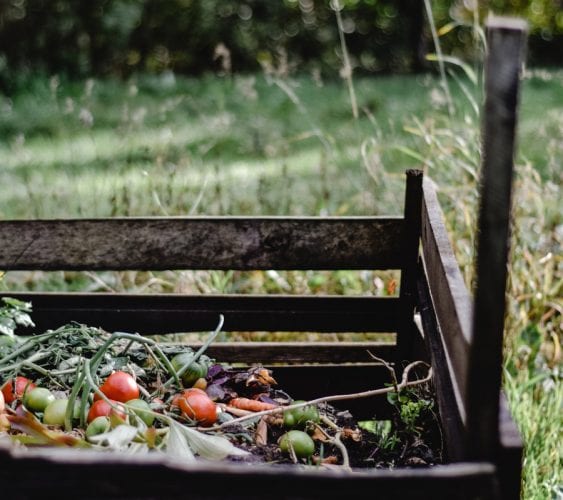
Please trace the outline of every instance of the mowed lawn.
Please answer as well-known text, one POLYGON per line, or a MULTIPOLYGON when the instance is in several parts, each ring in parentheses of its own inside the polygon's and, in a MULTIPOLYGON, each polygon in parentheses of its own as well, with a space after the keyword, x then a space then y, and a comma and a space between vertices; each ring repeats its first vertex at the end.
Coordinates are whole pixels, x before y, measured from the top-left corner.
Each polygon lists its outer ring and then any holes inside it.
MULTIPOLYGON (((276 77, 261 74, 189 79, 167 75, 139 77, 126 82, 92 80, 76 82, 39 78, 24 83, 12 97, 0 97, 0 218, 94 217, 127 215, 252 214, 331 215, 400 214, 402 210, 405 168, 423 168, 437 183, 454 247, 468 286, 471 282, 479 153, 480 93, 470 80, 450 81, 455 110, 450 116, 439 80, 427 75, 354 79, 361 116, 354 120, 345 83, 337 79, 321 81, 308 75, 276 77)), ((516 186, 512 259, 508 295, 505 382, 508 397, 526 442, 524 498, 549 498, 561 492, 562 385, 558 377, 561 361, 562 263, 560 243, 563 238, 560 193, 563 151, 563 71, 530 71, 523 84, 516 186)), ((8 272, 0 282, 0 289, 126 289, 162 291, 324 293, 384 293, 391 276, 384 273, 204 273, 108 274, 57 273, 26 275, 8 272)))

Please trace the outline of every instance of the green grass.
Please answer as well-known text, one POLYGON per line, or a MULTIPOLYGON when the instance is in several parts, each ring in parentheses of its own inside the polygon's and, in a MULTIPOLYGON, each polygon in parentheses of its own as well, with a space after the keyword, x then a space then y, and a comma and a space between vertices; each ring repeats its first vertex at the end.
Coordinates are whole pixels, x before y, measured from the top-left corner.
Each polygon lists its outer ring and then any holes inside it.
MULTIPOLYGON (((236 75, 231 78, 173 79, 169 76, 140 77, 125 84, 109 80, 72 83, 35 79, 13 96, 0 99, 0 218, 189 214, 299 214, 314 215, 401 214, 404 184, 402 173, 406 168, 423 167, 437 182, 454 248, 467 283, 471 284, 476 203, 476 179, 479 163, 479 115, 456 82, 451 82, 456 112, 449 118, 437 80, 429 76, 401 76, 355 79, 361 119, 353 120, 346 87, 342 81, 326 81, 321 85, 308 76, 279 79, 262 75, 236 75)), ((563 483, 559 445, 562 430, 560 412, 563 391, 559 373, 561 361, 562 230, 560 192, 563 151, 563 72, 536 71, 525 78, 522 98, 512 259, 508 296, 505 385, 511 406, 526 442, 523 498, 552 498, 563 483)), ((314 272, 226 273, 201 271, 177 273, 8 273, 0 284, 0 289, 58 289, 255 293, 347 293, 387 295, 396 276, 392 273, 314 272)))

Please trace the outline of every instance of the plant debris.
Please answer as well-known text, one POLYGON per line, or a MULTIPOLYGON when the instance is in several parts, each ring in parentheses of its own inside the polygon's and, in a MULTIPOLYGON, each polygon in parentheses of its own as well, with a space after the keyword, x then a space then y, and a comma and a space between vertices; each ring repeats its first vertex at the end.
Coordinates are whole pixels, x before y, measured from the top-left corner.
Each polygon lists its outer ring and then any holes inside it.
POLYGON ((330 395, 310 401, 295 400, 278 386, 273 372, 261 366, 234 367, 219 363, 205 355, 205 351, 221 330, 222 320, 197 352, 185 346, 161 342, 136 334, 121 332, 110 333, 97 328, 75 323, 29 337, 15 335, 17 325, 32 326, 31 305, 6 298, 0 312, 3 327, 0 346, 0 377, 4 410, 0 406, 0 440, 11 440, 14 446, 63 446, 130 453, 163 453, 185 461, 198 459, 309 465, 317 467, 363 468, 367 467, 426 466, 442 462, 440 430, 430 387, 431 369, 421 360, 406 366, 399 383, 390 364, 373 356, 389 369, 391 382, 387 387, 345 395, 330 395), (391 420, 356 421, 349 412, 335 409, 331 402, 372 396, 385 393, 395 410, 391 420), (426 376, 412 380, 409 373, 423 367, 426 376))

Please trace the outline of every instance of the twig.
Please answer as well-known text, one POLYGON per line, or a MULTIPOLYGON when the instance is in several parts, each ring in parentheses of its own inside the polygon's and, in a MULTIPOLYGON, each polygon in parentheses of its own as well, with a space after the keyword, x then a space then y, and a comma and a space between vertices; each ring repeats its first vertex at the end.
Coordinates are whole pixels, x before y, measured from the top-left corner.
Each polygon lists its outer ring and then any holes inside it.
POLYGON ((350 465, 349 456, 347 450, 345 446, 342 442, 340 438, 341 436, 341 431, 339 431, 331 441, 340 451, 342 455, 343 462, 342 467, 349 469, 351 469, 350 465))
MULTIPOLYGON (((340 429, 334 422, 324 415, 321 415, 320 418, 323 423, 329 427, 336 431, 340 431, 340 429)), ((321 429, 320 427, 317 428, 321 429)))
POLYGON ((393 367, 385 360, 375 355, 368 350, 369 351, 367 351, 370 357, 376 361, 382 363, 389 372, 391 376, 392 382, 396 392, 398 392, 398 384, 395 371, 393 367))
POLYGON ((294 444, 290 441, 292 440, 288 440, 288 444, 289 448, 290 456, 294 464, 296 464, 298 461, 293 445, 294 444))
POLYGON ((370 390, 356 393, 327 396, 309 401, 262 411, 255 412, 251 415, 240 417, 216 426, 210 427, 202 427, 198 429, 207 432, 221 430, 231 425, 253 418, 260 416, 281 413, 289 410, 322 403, 334 401, 349 400, 371 397, 403 389, 410 386, 419 385, 428 382, 432 377, 432 369, 425 361, 416 361, 409 364, 405 369, 403 373, 401 382, 395 387, 388 387, 370 390), (423 365, 429 368, 426 377, 412 381, 408 380, 409 374, 412 369, 419 365, 423 365))

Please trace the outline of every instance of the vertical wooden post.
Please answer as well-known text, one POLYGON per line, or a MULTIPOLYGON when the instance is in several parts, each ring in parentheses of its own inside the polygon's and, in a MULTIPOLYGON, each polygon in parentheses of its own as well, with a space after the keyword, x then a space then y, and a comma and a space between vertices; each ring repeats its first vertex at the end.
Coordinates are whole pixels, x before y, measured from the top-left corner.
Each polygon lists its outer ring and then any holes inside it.
POLYGON ((422 190, 423 173, 419 170, 407 170, 406 175, 406 189, 405 194, 403 240, 403 250, 400 286, 401 316, 397 339, 397 370, 400 370, 401 361, 410 359, 413 342, 413 321, 415 302, 417 291, 417 280, 419 249, 421 228, 422 190))
POLYGON ((507 270, 507 263, 509 252, 511 198, 520 73, 522 69, 527 30, 526 22, 517 19, 493 18, 487 22, 488 53, 485 70, 485 103, 482 124, 482 158, 476 268, 476 286, 474 292, 473 330, 470 350, 467 395, 467 447, 470 460, 493 460, 497 457, 499 442, 499 400, 502 372, 502 358, 507 270))

